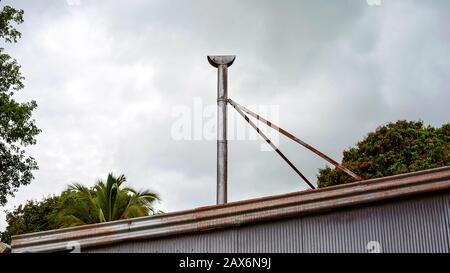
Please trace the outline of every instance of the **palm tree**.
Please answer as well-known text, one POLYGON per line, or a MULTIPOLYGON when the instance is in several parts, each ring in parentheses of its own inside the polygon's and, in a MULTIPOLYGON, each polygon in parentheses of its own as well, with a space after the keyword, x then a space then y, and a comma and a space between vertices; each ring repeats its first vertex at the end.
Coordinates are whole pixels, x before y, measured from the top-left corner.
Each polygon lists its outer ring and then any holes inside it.
POLYGON ((61 205, 55 218, 61 227, 66 227, 87 224, 98 223, 144 216, 155 214, 153 206, 155 202, 160 201, 159 195, 151 190, 143 190, 139 191, 129 187, 121 187, 126 180, 125 176, 121 175, 117 177, 110 173, 107 178, 106 182, 99 180, 93 188, 89 188, 77 183, 69 186, 62 196, 64 200, 61 205))

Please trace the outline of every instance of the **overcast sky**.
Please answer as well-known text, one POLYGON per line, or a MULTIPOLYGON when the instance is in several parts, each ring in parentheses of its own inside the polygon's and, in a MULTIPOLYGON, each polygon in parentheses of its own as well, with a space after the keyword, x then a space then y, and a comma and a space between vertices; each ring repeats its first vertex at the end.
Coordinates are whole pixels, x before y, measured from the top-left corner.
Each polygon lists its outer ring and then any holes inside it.
MULTIPOLYGON (((3 211, 26 201, 60 193, 69 183, 80 182, 89 186, 109 172, 127 175, 129 186, 153 189, 161 194, 163 200, 160 206, 166 212, 214 204, 216 181, 216 144, 214 140, 176 140, 171 132, 177 119, 173 111, 181 105, 193 110, 195 101, 215 107, 217 72, 206 60, 207 54, 236 54, 237 59, 229 71, 229 96, 243 105, 279 107, 275 117, 282 126, 339 161, 343 150, 353 145, 380 124, 400 119, 417 120, 436 126, 450 121, 450 1, 382 0, 380 6, 369 5, 366 0, 320 1, 262 1, 198 1, 139 0, 123 1, 63 0, 43 1, 15 0, 0 2, 25 10, 25 22, 20 27, 23 37, 18 44, 6 46, 8 52, 20 62, 27 87, 16 96, 21 101, 36 100, 39 106, 33 115, 42 131, 37 144, 28 151, 36 158, 40 168, 31 184, 21 188, 0 213, 0 230, 5 227, 3 211)), ((261 140, 234 140, 229 142, 229 200, 233 201, 307 189, 295 173, 273 152, 261 151, 261 140)), ((314 182, 318 168, 325 167, 325 162, 294 143, 280 138, 280 148, 314 182)), ((244 124, 230 108, 230 120, 244 124)))

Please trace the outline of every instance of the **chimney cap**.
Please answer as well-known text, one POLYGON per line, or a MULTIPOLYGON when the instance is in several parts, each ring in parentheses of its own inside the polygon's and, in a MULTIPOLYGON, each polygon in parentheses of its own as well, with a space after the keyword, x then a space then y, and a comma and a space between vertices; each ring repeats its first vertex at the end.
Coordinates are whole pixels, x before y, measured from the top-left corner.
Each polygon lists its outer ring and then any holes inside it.
POLYGON ((225 65, 230 66, 234 63, 236 56, 234 55, 209 55, 208 58, 208 62, 213 66, 217 68, 220 65, 225 65))

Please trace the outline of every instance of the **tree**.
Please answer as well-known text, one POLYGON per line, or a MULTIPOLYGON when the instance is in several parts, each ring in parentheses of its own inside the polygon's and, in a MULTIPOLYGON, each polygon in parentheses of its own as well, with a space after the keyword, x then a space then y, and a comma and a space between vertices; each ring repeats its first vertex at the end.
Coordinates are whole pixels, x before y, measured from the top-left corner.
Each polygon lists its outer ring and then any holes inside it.
MULTIPOLYGON (((431 126, 424 126, 422 121, 399 121, 379 127, 375 132, 369 133, 366 138, 357 144, 356 146, 344 151, 342 165, 343 165, 366 179, 382 177, 440 167, 450 165, 450 124, 446 124, 439 128, 435 128, 431 126)), ((356 181, 354 179, 336 169, 327 167, 319 170, 318 181, 319 187, 324 187, 352 182, 356 181)))
POLYGON ((139 191, 129 187, 122 187, 122 184, 127 181, 123 174, 116 178, 113 174, 109 174, 106 181, 99 180, 93 188, 89 188, 79 184, 72 184, 64 194, 72 194, 72 198, 65 198, 65 202, 62 203, 56 217, 61 227, 66 227, 105 222, 138 217, 154 214, 153 204, 160 199, 159 195, 149 190, 139 191))
POLYGON ((6 211, 6 221, 8 225, 7 229, 1 235, 1 241, 9 244, 11 241, 11 236, 13 235, 29 233, 43 231, 57 228, 56 223, 52 220, 51 215, 60 201, 60 196, 50 196, 39 202, 33 200, 27 201, 24 205, 20 205, 10 212, 6 211))
MULTIPOLYGON (((35 101, 23 103, 16 102, 13 98, 14 94, 24 88, 23 79, 20 70, 20 66, 17 61, 4 52, 4 48, 0 48, 0 206, 6 204, 8 195, 13 196, 14 192, 22 185, 26 185, 30 183, 33 178, 32 171, 38 169, 37 163, 33 157, 26 156, 25 147, 36 143, 36 137, 40 132, 32 118, 32 112, 37 106, 35 101)), ((4 6, 0 13, 0 37, 7 43, 17 42, 17 39, 21 37, 21 33, 15 28, 13 24, 22 24, 24 11, 15 9, 9 6, 4 6)))
POLYGON ((116 178, 111 174, 109 174, 106 183, 100 181, 92 188, 88 188, 80 184, 75 184, 70 186, 59 195, 51 196, 39 201, 27 201, 24 205, 20 205, 10 212, 6 211, 6 221, 8 225, 6 229, 1 235, 1 241, 7 243, 11 243, 11 236, 16 235, 81 225, 97 223, 122 219, 126 219, 143 216, 147 216, 155 213, 153 206, 154 202, 159 201, 160 197, 155 193, 149 190, 140 191, 121 186, 126 181, 125 176, 122 175, 116 178))

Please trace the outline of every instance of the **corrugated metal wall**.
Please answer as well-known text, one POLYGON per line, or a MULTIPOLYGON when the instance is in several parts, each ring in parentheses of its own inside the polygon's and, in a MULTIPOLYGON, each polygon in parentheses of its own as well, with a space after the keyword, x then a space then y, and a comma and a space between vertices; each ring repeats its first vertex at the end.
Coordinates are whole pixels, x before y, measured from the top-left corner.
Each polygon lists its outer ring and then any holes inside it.
POLYGON ((81 250, 87 252, 186 252, 190 253, 203 252, 250 252, 254 253, 277 252, 297 253, 302 252, 311 253, 322 252, 357 253, 373 251, 407 253, 416 252, 431 253, 448 253, 450 249, 449 241, 450 233, 450 193, 442 194, 398 201, 336 211, 325 214, 309 216, 292 219, 200 233, 183 235, 174 237, 128 242, 91 249, 81 250))

